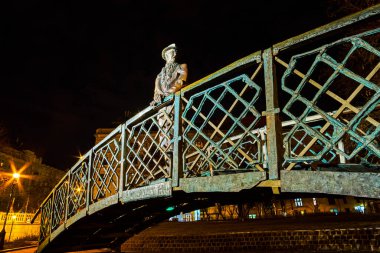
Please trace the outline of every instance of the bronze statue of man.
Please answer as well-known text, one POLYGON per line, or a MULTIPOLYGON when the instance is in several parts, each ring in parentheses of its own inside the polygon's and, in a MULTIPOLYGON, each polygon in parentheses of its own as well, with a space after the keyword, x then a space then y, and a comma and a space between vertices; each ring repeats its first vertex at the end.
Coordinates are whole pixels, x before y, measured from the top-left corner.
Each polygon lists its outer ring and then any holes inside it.
POLYGON ((154 97, 151 103, 152 106, 156 104, 161 102, 163 98, 180 90, 184 85, 187 79, 188 71, 186 64, 180 64, 176 62, 177 50, 176 46, 174 43, 163 49, 162 53, 162 57, 166 62, 165 66, 163 67, 161 71, 157 76, 155 82, 154 97))
MULTIPOLYGON (((177 49, 175 44, 171 44, 162 50, 162 58, 166 61, 165 65, 157 76, 155 80, 154 98, 150 105, 154 106, 162 102, 164 98, 178 91, 184 86, 187 79, 188 71, 186 64, 180 64, 176 62, 177 49)), ((157 115, 158 125, 160 129, 159 138, 159 145, 163 152, 166 153, 165 161, 167 170, 167 176, 170 176, 171 170, 171 163, 173 148, 171 141, 173 134, 174 106, 174 104, 170 104, 160 109, 157 115)))

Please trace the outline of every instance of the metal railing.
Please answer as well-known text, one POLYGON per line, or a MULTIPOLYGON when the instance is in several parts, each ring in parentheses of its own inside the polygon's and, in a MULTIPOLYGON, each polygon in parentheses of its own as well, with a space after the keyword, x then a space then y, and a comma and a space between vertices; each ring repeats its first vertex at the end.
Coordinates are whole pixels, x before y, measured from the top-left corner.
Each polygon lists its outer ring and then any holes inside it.
POLYGON ((266 50, 254 53, 186 87, 172 96, 168 97, 159 106, 147 108, 117 128, 88 152, 73 166, 45 200, 38 211, 41 215, 40 242, 44 241, 60 227, 91 212, 91 207, 106 198, 109 203, 117 203, 125 191, 165 181, 171 181, 172 186, 179 186, 181 178, 212 176, 233 172, 260 171, 268 172, 268 179, 279 179, 279 170, 290 170, 300 163, 308 165, 317 164, 349 163, 379 165, 379 114, 377 108, 380 96, 379 81, 380 71, 379 28, 355 35, 318 38, 323 34, 336 33, 369 18, 378 17, 380 10, 380 4, 367 10, 278 44, 266 50), (307 51, 301 46, 308 41, 307 51), (281 86, 277 88, 277 80, 281 86))
POLYGON ((364 158, 369 154, 380 157, 380 150, 378 145, 379 125, 379 117, 378 108, 380 91, 378 80, 380 65, 380 54, 378 42, 380 29, 375 29, 368 32, 342 39, 338 41, 301 54, 293 55, 289 63, 285 63, 277 56, 276 61, 286 68, 281 80, 282 89, 291 96, 282 110, 288 117, 297 122, 284 138, 285 154, 285 161, 290 163, 286 169, 290 170, 296 162, 332 161, 325 156, 331 153, 342 156, 349 161, 354 161, 359 155, 366 163, 370 162, 364 158), (302 131, 311 138, 303 138, 303 148, 293 148, 290 139, 294 137, 296 131, 302 131), (303 119, 312 115, 318 115, 322 117, 323 121, 319 128, 313 127, 303 119), (338 143, 344 143, 345 148, 338 143), (373 78, 377 76, 377 81, 373 78))

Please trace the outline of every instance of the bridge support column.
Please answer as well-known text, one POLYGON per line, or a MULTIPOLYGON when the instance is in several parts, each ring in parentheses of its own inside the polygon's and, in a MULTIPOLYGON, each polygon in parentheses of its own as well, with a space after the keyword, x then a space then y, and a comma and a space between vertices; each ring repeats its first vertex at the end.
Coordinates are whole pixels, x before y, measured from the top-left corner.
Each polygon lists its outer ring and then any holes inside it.
POLYGON ((266 109, 265 113, 264 111, 262 116, 266 116, 267 136, 268 167, 269 171, 269 179, 279 179, 279 172, 281 167, 282 161, 283 152, 282 141, 282 130, 281 123, 279 117, 280 110, 278 100, 278 93, 276 71, 275 66, 273 60, 273 51, 271 47, 263 52, 265 87, 266 109))
POLYGON ((181 99, 181 94, 182 93, 178 92, 175 94, 174 105, 174 120, 173 153, 173 157, 171 165, 172 169, 172 186, 174 187, 178 187, 179 185, 179 180, 183 175, 182 149, 182 121, 181 116, 182 112, 181 99))

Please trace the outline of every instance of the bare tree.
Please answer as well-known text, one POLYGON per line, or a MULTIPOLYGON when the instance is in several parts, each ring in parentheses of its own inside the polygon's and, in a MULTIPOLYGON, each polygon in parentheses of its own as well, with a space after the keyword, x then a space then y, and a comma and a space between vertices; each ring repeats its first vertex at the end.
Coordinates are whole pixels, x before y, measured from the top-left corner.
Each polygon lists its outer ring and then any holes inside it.
POLYGON ((206 217, 206 220, 209 221, 210 219, 210 215, 208 211, 208 208, 205 208, 200 210, 202 214, 203 217, 206 217))
POLYGON ((237 207, 236 205, 229 205, 224 207, 226 208, 225 209, 227 214, 231 220, 234 219, 234 215, 235 213, 238 214, 237 207))
POLYGON ((217 220, 219 220, 219 216, 222 216, 220 217, 224 220, 226 220, 225 213, 225 207, 220 204, 221 203, 217 203, 215 204, 217 211, 217 220))
POLYGON ((238 216, 240 221, 243 221, 249 217, 249 213, 253 206, 253 204, 251 203, 242 203, 238 204, 238 216))

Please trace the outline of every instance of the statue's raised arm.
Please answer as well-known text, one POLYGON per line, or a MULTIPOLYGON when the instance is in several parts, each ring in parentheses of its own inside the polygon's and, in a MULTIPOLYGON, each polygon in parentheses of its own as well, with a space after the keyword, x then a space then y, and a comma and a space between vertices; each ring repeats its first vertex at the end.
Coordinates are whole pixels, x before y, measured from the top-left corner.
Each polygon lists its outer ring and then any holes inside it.
POLYGON ((165 66, 163 67, 161 71, 157 76, 155 81, 154 98, 150 105, 154 105, 161 102, 163 98, 178 91, 185 86, 188 74, 187 64, 180 64, 176 62, 177 49, 175 44, 172 44, 162 50, 162 57, 166 62, 165 66))

